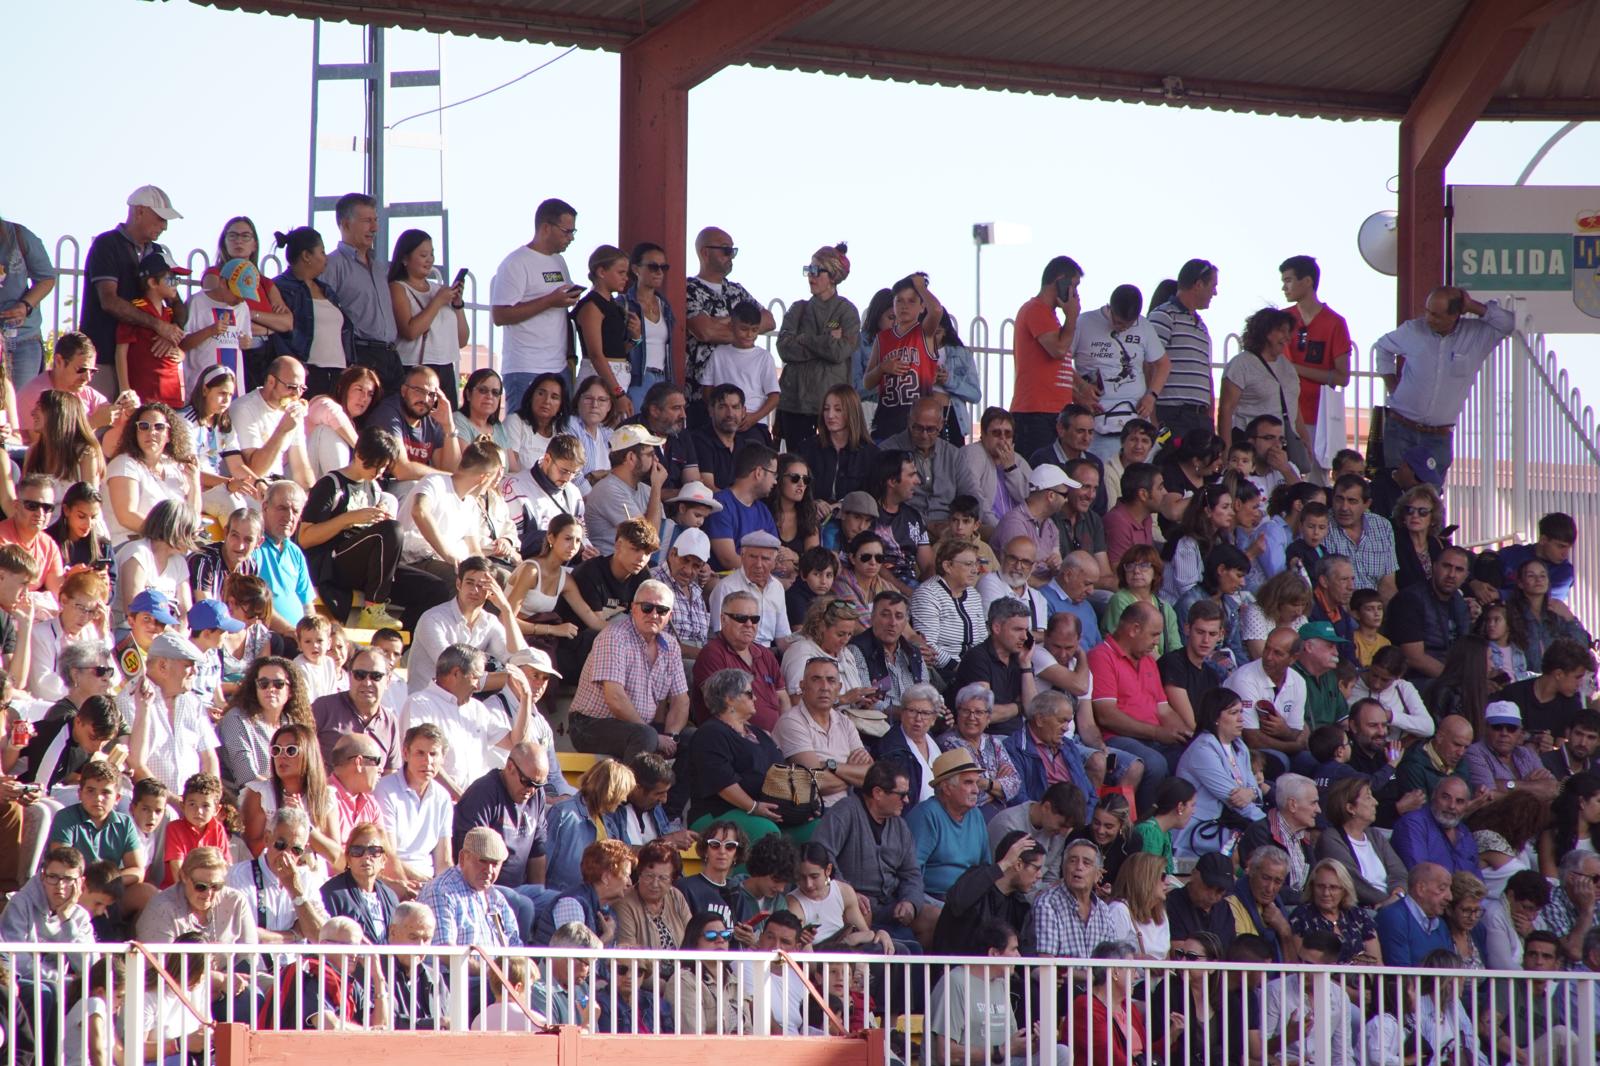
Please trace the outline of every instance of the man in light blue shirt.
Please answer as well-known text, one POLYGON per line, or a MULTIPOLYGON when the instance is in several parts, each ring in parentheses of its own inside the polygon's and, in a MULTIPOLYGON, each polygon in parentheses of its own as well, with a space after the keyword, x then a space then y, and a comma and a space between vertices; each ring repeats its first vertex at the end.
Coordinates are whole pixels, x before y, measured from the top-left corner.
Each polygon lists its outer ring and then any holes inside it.
POLYGON ((304 552, 293 540, 306 500, 305 491, 293 481, 279 480, 271 485, 263 502, 263 539, 251 554, 259 575, 267 585, 272 598, 273 608, 268 624, 272 631, 293 643, 296 638, 295 627, 313 605, 315 593, 304 552))
POLYGON ((1441 478, 1446 475, 1453 456, 1453 429, 1479 371, 1492 352, 1515 329, 1514 315, 1493 300, 1483 304, 1458 287, 1438 287, 1428 294, 1424 315, 1406 322, 1377 341, 1376 367, 1389 392, 1383 440, 1385 466, 1396 469, 1407 451, 1420 446, 1436 459, 1441 478), (1462 320, 1463 313, 1479 317, 1462 320))

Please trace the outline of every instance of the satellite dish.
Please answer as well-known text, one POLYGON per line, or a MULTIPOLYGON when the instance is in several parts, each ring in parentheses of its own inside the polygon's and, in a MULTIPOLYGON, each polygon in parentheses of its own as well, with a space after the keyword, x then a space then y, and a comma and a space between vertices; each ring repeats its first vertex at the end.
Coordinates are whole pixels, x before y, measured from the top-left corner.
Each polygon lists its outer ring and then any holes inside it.
POLYGON ((1359 229, 1357 239, 1358 249, 1363 259, 1372 269, 1389 276, 1397 275, 1398 246, 1397 225, 1397 212, 1393 210, 1384 210, 1375 213, 1364 220, 1359 229))

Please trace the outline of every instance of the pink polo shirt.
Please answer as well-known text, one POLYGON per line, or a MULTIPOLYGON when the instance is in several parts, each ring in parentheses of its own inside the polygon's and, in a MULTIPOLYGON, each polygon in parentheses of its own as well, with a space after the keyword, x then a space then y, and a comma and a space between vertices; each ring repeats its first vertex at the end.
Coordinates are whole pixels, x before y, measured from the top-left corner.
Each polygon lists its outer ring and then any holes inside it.
MULTIPOLYGON (((1119 710, 1137 720, 1154 726, 1160 724, 1158 707, 1166 699, 1155 657, 1147 655, 1135 662, 1114 639, 1106 639, 1088 653, 1093 682, 1092 700, 1115 699, 1119 710)), ((1101 730, 1110 735, 1118 735, 1109 730, 1101 730)))
MULTIPOLYGON (((35 538, 32 544, 25 547, 38 565, 40 577, 31 587, 31 591, 40 591, 50 583, 59 580, 64 571, 64 565, 59 546, 53 537, 41 531, 35 538)), ((22 544, 17 526, 13 519, 0 520, 0 544, 22 544)))

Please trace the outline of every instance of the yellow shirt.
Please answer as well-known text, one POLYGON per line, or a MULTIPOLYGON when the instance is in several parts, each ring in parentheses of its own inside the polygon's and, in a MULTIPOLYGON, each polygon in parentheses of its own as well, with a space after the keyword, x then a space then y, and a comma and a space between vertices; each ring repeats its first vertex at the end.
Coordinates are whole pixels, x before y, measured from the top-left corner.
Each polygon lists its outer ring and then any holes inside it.
POLYGON ((1363 667, 1370 666, 1375 653, 1382 648, 1390 645, 1391 641, 1380 633, 1376 634, 1368 639, 1358 627, 1353 636, 1353 643, 1359 664, 1363 667))

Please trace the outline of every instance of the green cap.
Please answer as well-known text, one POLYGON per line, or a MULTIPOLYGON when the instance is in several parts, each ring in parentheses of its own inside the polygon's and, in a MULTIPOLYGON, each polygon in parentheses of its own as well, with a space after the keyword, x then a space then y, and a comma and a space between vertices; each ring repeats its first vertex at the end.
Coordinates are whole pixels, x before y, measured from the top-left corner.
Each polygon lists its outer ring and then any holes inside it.
POLYGON ((1331 622, 1325 621, 1313 621, 1302 625, 1296 633, 1301 640, 1319 639, 1335 643, 1350 643, 1347 639, 1340 636, 1334 628, 1331 622))

